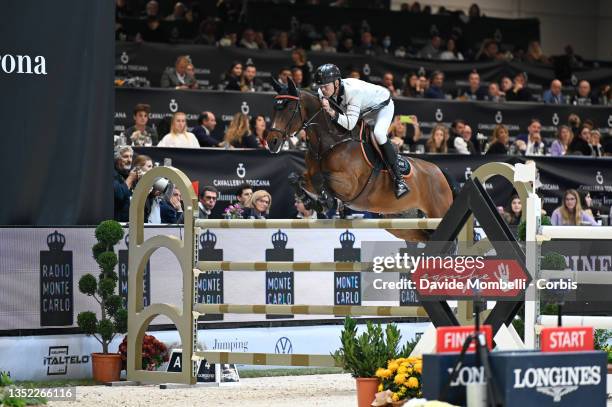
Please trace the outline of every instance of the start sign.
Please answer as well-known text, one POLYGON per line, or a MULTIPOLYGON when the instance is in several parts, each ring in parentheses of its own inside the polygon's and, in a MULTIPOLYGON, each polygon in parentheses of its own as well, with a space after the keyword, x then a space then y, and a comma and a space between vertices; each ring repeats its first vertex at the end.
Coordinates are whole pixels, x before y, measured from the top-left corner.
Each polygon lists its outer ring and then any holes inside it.
POLYGON ((543 328, 541 332, 541 348, 543 352, 560 352, 589 351, 594 349, 594 336, 592 327, 556 327, 552 328, 543 328))
MULTIPOLYGON (((436 342, 437 353, 445 353, 460 352, 467 337, 474 333, 475 326, 451 326, 449 327, 441 327, 437 328, 437 344, 436 342)), ((489 351, 492 349, 492 327, 489 325, 484 325, 480 327, 479 332, 484 333, 489 351)), ((468 351, 473 352, 475 351, 475 345, 473 342, 468 349, 468 351)))

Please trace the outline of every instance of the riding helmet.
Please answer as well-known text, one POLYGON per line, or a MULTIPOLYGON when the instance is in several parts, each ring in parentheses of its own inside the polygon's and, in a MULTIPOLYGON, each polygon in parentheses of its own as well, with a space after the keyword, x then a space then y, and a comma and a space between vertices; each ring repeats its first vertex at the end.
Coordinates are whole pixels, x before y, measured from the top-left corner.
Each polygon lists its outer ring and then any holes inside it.
POLYGON ((314 78, 314 82, 318 85, 322 85, 333 82, 337 80, 341 79, 341 75, 340 70, 336 65, 332 64, 325 64, 318 67, 315 73, 314 78))

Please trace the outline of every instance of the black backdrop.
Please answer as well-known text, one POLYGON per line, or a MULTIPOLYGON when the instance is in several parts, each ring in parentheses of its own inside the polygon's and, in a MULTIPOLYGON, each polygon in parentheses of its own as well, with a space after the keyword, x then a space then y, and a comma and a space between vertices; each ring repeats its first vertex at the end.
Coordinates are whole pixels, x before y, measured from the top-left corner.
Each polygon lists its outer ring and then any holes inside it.
POLYGON ((0 149, 3 153, 1 171, 4 194, 0 208, 0 225, 93 224, 105 218, 112 218, 112 151, 111 133, 114 106, 113 77, 114 42, 113 33, 114 1, 57 0, 50 2, 31 0, 4 0, 0 6, 0 57, 4 65, 0 64, 0 115, 2 126, 0 149), (37 56, 45 57, 45 73, 19 73, 12 61, 17 62, 18 55, 29 56, 32 61, 32 72, 38 67, 39 72, 44 69, 34 61, 37 56))

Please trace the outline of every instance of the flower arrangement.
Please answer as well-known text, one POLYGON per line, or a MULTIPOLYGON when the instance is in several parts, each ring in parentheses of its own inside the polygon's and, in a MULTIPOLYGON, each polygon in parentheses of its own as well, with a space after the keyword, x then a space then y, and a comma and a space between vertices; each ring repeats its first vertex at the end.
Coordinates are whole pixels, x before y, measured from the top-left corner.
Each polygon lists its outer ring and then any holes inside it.
MULTIPOLYGON (((147 335, 145 334, 143 338, 142 351, 142 369, 153 371, 160 367, 164 362, 168 362, 169 358, 169 351, 167 346, 162 342, 158 340, 152 335, 147 335)), ((127 361, 127 335, 126 335, 119 347, 123 365, 125 369, 127 361)))
POLYGON ((243 209, 239 203, 237 203, 227 207, 224 211, 224 218, 227 219, 242 219, 244 210, 243 209))
POLYGON ((422 367, 422 357, 409 357, 389 360, 386 367, 378 368, 375 374, 380 380, 375 402, 375 406, 400 405, 408 399, 422 397, 422 385, 421 381, 422 367))

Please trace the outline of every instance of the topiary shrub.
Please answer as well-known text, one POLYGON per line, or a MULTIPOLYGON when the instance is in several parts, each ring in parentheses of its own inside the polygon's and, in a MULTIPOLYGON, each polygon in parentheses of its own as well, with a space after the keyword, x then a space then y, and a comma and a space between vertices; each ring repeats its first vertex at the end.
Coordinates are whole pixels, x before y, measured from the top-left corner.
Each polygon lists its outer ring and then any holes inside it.
POLYGON ((102 353, 108 354, 109 345, 116 334, 124 334, 127 330, 127 311, 122 306, 121 297, 114 293, 117 287, 118 275, 114 270, 118 262, 118 258, 113 247, 124 237, 124 231, 121 225, 112 219, 100 223, 94 232, 98 242, 92 248, 92 254, 100 269, 100 273, 98 279, 91 274, 87 274, 81 277, 78 284, 79 292, 93 297, 100 306, 100 321, 95 312, 85 311, 78 314, 77 323, 80 329, 88 335, 92 335, 102 344, 102 353))
MULTIPOLYGON (((518 239, 520 241, 525 241, 526 239, 526 221, 522 220, 524 221, 521 221, 517 229, 518 239)), ((551 221, 549 216, 545 215, 541 216, 541 225, 544 226, 552 226, 551 221)))

